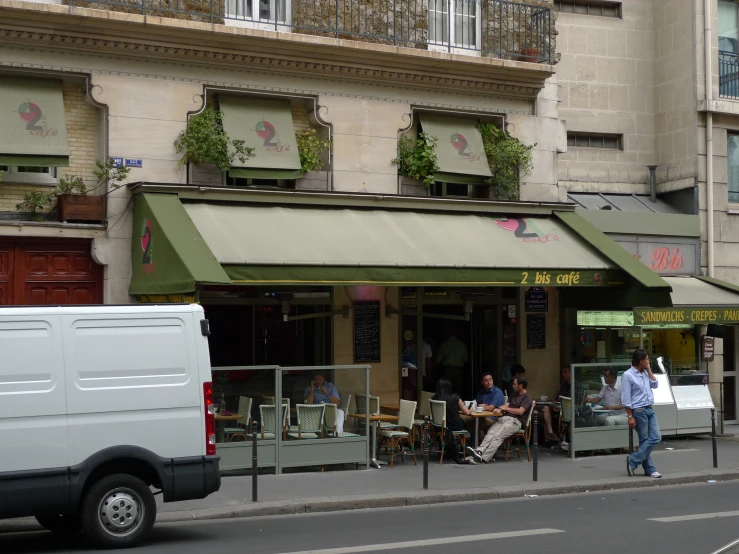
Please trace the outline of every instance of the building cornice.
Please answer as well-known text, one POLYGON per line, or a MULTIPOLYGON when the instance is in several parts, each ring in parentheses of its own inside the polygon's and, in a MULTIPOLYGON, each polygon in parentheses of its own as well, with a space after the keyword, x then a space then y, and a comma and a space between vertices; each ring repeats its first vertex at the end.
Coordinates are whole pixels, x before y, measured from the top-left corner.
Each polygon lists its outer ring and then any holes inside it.
POLYGON ((235 68, 255 69, 289 75, 336 78, 349 81, 412 86, 441 90, 485 93, 508 97, 532 99, 536 97, 548 78, 554 74, 554 66, 491 58, 477 57, 284 32, 268 31, 86 8, 70 7, 13 0, 0 0, 0 44, 50 49, 72 52, 92 52, 148 60, 176 62, 235 68))

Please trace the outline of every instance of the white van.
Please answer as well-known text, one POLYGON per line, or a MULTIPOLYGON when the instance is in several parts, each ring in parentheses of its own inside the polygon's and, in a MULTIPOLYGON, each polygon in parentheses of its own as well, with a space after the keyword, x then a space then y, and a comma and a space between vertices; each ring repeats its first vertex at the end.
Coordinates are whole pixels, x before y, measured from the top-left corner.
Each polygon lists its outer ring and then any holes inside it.
POLYGON ((208 344, 209 326, 200 305, 161 305, 46 307, 0 307, 0 519, 33 516, 47 529, 65 534, 83 531, 98 547, 130 547, 143 539, 152 528, 157 513, 153 490, 161 491, 164 502, 203 498, 220 489, 219 459, 215 454, 215 421, 208 344))

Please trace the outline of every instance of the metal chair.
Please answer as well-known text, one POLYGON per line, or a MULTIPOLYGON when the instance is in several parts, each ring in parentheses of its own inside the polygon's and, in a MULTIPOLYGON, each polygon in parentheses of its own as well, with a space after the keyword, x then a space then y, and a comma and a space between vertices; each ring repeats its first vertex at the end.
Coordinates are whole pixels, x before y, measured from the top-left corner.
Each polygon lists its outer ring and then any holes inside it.
POLYGON ((323 437, 324 416, 326 404, 297 404, 297 427, 291 427, 288 436, 299 440, 306 439, 315 439, 323 437))
POLYGON ((402 442, 408 442, 414 461, 414 465, 416 465, 415 449, 411 437, 413 426, 415 412, 417 403, 413 401, 409 401, 400 399, 400 411, 399 416, 398 429, 387 429, 380 431, 380 436, 389 441, 390 452, 391 458, 390 463, 390 467, 394 467, 394 458, 396 449, 400 450, 400 455, 404 462, 404 454, 401 448, 402 442))
POLYGON ((336 426, 337 418, 337 407, 333 404, 325 404, 324 427, 324 431, 327 436, 339 438, 346 437, 359 437, 359 434, 344 432, 339 433, 336 426))
MULTIPOLYGON (((276 405, 259 405, 261 422, 261 440, 274 439, 276 436, 277 419, 276 418, 276 405)), ((286 440, 288 427, 287 420, 287 416, 289 412, 289 408, 286 404, 282 404, 283 416, 283 423, 282 427, 283 435, 283 439, 286 440)))
POLYGON ((418 405, 418 413, 420 417, 414 420, 414 435, 415 433, 415 428, 418 428, 420 437, 423 433, 424 416, 428 416, 431 420, 431 410, 429 402, 434 395, 434 392, 421 391, 420 402, 418 405))
MULTIPOLYGON (((430 400, 429 402, 431 410, 431 423, 434 429, 434 434, 432 442, 439 438, 441 455, 439 464, 443 463, 443 458, 445 451, 446 419, 446 401, 430 400)), ((461 444, 461 451, 463 459, 466 459, 466 452, 467 438, 471 435, 465 430, 460 431, 451 431, 454 436, 460 440, 461 444)))
POLYGON ((226 428, 225 432, 228 442, 232 442, 237 437, 243 437, 243 440, 248 440, 248 433, 250 432, 251 424, 251 411, 253 399, 249 397, 239 396, 238 414, 241 416, 236 422, 236 427, 232 428, 226 428))
POLYGON ((525 443, 527 451, 528 461, 531 461, 530 443, 531 439, 532 427, 531 422, 532 418, 532 414, 535 408, 536 402, 533 401, 525 423, 520 430, 505 439, 503 445, 505 456, 505 461, 508 461, 509 454, 511 444, 515 439, 517 442, 515 450, 520 460, 521 447, 520 442, 522 438, 525 443))

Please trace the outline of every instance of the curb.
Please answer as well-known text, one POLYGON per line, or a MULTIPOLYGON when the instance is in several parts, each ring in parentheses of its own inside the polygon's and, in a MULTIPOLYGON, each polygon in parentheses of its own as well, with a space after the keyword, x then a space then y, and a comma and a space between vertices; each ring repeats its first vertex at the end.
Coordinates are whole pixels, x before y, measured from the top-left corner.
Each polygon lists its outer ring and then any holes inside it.
MULTIPOLYGON (((288 501, 275 501, 184 511, 160 512, 157 516, 157 523, 168 523, 253 517, 335 512, 339 511, 386 508, 519 498, 530 496, 550 496, 566 494, 650 488, 701 483, 711 480, 718 482, 739 480, 739 470, 708 470, 710 471, 677 473, 658 479, 634 477, 614 481, 610 479, 586 480, 576 483, 550 483, 518 485, 500 487, 442 491, 426 490, 412 492, 317 498, 288 501)), ((33 517, 0 521, 0 533, 37 531, 41 529, 33 517)))

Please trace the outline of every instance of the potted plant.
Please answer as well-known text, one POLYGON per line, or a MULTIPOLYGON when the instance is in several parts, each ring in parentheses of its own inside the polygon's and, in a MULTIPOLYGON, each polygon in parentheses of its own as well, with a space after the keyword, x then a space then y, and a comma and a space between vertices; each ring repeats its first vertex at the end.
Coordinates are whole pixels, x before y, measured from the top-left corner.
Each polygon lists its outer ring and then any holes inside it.
POLYGON ((106 195, 123 186, 123 182, 130 172, 130 168, 124 167, 116 167, 112 160, 103 161, 99 159, 96 163, 96 168, 93 172, 97 180, 95 188, 89 189, 79 175, 66 175, 60 181, 54 194, 56 198, 59 220, 63 222, 74 221, 96 222, 101 223, 105 221, 106 195), (104 186, 108 189, 101 194, 90 195, 88 193, 104 186))
POLYGON ((532 63, 540 63, 540 53, 539 48, 524 48, 520 50, 520 61, 532 63))

